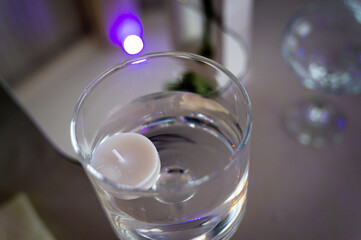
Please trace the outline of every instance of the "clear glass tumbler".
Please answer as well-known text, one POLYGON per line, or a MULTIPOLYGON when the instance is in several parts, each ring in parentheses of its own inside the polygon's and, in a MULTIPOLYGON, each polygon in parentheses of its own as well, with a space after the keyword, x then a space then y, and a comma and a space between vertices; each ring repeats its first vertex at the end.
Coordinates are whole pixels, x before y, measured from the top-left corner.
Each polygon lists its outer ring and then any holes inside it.
POLYGON ((164 52, 146 55, 129 60, 109 69, 96 78, 83 92, 76 106, 71 124, 71 140, 79 160, 92 183, 101 203, 116 234, 121 239, 228 239, 235 231, 245 211, 247 189, 250 148, 251 118, 251 105, 245 89, 233 74, 216 62, 194 54, 177 52, 164 52), (116 134, 134 132, 146 136, 155 146, 160 158, 161 168, 155 184, 148 189, 128 186, 112 180, 101 174, 92 164, 94 152, 102 141, 116 134))

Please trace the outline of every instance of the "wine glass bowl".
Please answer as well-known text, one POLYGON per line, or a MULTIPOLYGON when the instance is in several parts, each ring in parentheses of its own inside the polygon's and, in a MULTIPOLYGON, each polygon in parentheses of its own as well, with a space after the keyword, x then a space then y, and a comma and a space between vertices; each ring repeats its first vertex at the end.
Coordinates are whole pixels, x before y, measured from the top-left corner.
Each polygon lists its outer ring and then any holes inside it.
MULTIPOLYGON (((283 58, 295 75, 306 88, 318 91, 335 94, 357 94, 361 92, 361 24, 360 11, 347 1, 335 1, 331 2, 316 3, 308 5, 293 15, 287 25, 283 37, 281 49, 283 58)), ((341 141, 344 135, 347 123, 343 111, 328 101, 319 100, 305 100, 291 107, 286 113, 286 129, 302 144, 318 147, 341 141)))
POLYGON ((351 5, 345 5, 340 1, 336 2, 316 4, 311 4, 295 14, 291 19, 287 26, 284 36, 282 47, 282 54, 285 60, 298 77, 304 86, 311 89, 339 94, 356 94, 361 92, 361 21, 357 17, 357 11, 352 9, 351 5))

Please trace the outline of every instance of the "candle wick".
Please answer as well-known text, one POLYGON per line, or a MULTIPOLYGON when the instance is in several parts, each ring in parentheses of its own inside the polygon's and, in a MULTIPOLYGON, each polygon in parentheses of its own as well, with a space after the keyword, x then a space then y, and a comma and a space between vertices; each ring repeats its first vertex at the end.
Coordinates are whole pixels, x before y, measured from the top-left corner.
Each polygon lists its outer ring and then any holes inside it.
POLYGON ((122 157, 116 149, 112 149, 112 153, 117 157, 121 164, 122 163, 126 163, 125 159, 122 157))

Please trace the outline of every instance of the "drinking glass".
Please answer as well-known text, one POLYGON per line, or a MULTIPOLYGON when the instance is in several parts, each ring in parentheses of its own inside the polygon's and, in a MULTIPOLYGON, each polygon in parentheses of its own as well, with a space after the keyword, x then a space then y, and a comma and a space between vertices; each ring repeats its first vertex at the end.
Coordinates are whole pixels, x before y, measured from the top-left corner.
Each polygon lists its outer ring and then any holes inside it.
MULTIPOLYGON (((309 4, 303 9, 293 15, 287 26, 283 37, 282 50, 283 57, 295 74, 305 87, 313 90, 336 94, 356 94, 361 92, 361 25, 360 12, 348 1, 333 1, 329 2, 309 4)), ((306 145, 321 146, 340 141, 343 137, 346 126, 346 120, 341 110, 331 103, 323 100, 308 100, 300 103, 287 112, 286 119, 287 128, 302 143, 306 145)))
MULTIPOLYGON (((117 235, 121 239, 228 239, 235 231, 244 214, 247 194, 251 123, 251 104, 244 88, 234 75, 222 66, 212 60, 194 54, 177 52, 164 52, 146 55, 126 61, 107 70, 95 79, 83 92, 76 106, 71 123, 71 141, 80 161, 94 188, 111 225, 117 235), (155 146, 160 158, 161 168, 155 184, 148 189, 128 186, 112 180, 101 174, 92 164, 94 152, 102 142, 114 135, 129 132, 141 134, 148 138, 155 146)), ((133 171, 135 175, 140 168, 133 171)))

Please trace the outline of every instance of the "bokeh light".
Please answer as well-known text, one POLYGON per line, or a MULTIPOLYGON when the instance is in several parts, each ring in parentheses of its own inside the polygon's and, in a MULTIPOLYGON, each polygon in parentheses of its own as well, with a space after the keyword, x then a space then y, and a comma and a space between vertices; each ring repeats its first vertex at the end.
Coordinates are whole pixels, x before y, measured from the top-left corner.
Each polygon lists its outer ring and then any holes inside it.
POLYGON ((123 43, 123 48, 127 53, 131 55, 138 54, 143 49, 144 45, 143 41, 139 36, 135 35, 130 35, 126 37, 123 43))
POLYGON ((133 14, 122 14, 114 21, 109 31, 109 38, 111 42, 115 45, 121 46, 125 52, 131 55, 137 54, 143 49, 144 45, 142 37, 143 31, 141 22, 137 16, 133 14))

